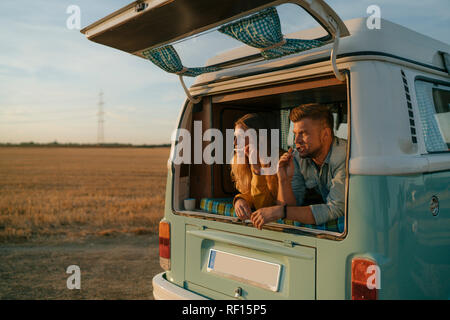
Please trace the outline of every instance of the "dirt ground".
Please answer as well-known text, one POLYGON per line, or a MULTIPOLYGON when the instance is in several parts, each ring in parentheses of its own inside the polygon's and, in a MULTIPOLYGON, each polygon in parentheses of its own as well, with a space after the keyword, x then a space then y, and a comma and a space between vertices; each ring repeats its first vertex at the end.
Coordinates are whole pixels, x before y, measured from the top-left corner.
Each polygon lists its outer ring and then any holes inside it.
POLYGON ((53 240, 45 240, 30 242, 0 245, 0 299, 36 299, 41 300, 72 299, 153 299, 152 290, 152 277, 163 270, 159 267, 158 246, 158 237, 154 235, 130 235, 124 234, 108 237, 93 237, 69 241, 53 240), (67 279, 72 275, 65 272, 70 265, 76 265, 80 267, 81 278, 81 289, 67 289, 67 279))

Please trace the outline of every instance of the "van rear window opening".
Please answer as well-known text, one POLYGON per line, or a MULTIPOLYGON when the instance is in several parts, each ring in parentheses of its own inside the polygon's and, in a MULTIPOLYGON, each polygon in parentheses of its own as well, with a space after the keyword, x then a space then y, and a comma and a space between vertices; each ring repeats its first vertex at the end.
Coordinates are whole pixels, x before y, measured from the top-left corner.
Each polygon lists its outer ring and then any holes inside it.
MULTIPOLYGON (((205 98, 199 103, 186 110, 181 121, 183 125, 171 135, 173 146, 170 158, 175 168, 174 183, 178 190, 174 193, 173 205, 175 210, 184 214, 206 215, 211 219, 211 214, 220 215, 219 220, 237 217, 233 205, 233 198, 239 193, 231 174, 231 163, 237 160, 238 164, 247 165, 254 164, 259 161, 262 169, 260 175, 264 176, 276 175, 278 160, 289 148, 295 148, 293 129, 293 125, 289 118, 290 110, 302 104, 317 103, 327 106, 333 116, 334 136, 343 139, 347 139, 347 85, 330 79, 325 86, 308 85, 306 90, 297 90, 305 87, 305 83, 260 89, 205 98), (253 113, 261 115, 268 119, 267 128, 256 130, 235 131, 235 121, 245 115, 253 113), (188 211, 184 204, 184 199, 195 199, 195 208, 188 211), (248 158, 245 157, 245 139, 249 142, 248 158)), ((279 219, 275 222, 282 227, 293 227, 310 228, 342 233, 344 229, 345 217, 319 225, 314 225, 279 219)), ((306 204, 323 203, 325 200, 313 192, 307 194, 305 200, 306 204)))

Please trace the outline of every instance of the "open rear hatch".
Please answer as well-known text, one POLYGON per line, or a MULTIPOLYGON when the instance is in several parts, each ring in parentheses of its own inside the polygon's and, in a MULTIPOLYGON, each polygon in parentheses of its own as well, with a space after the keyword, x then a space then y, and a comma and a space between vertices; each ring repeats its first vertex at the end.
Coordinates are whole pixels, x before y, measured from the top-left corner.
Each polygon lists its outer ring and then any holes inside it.
POLYGON ((285 3, 292 3, 297 4, 306 10, 311 16, 317 20, 333 38, 339 28, 340 37, 350 35, 344 23, 332 9, 323 0, 300 0, 284 1, 262 0, 194 0, 146 0, 144 1, 136 1, 81 30, 89 40, 133 54, 141 55, 142 51, 162 46, 214 28, 267 8, 285 3))
MULTIPOLYGON (((301 244, 290 241, 290 234, 280 233, 275 240, 261 238, 258 230, 240 226, 233 233, 199 227, 193 223, 185 225, 185 265, 184 286, 205 296, 219 298, 268 299, 315 299, 316 257, 315 238, 302 237, 301 244)), ((260 0, 147 0, 134 2, 82 30, 89 40, 105 45, 142 57, 148 57, 146 53, 163 48, 168 48, 175 42, 247 18, 285 3, 291 3, 299 5, 321 25, 326 32, 326 36, 314 40, 321 40, 323 44, 330 43, 350 34, 345 25, 332 9, 323 0, 302 0, 282 1, 260 0)), ((259 57, 250 57, 246 63, 253 63, 259 57)), ((169 68, 167 71, 179 74, 178 70, 169 68)), ((233 67, 232 62, 221 67, 233 67)), ((171 54, 170 50, 164 53, 171 54)))
MULTIPOLYGON (((134 2, 85 28, 81 32, 85 34, 89 40, 127 52, 148 59, 166 71, 185 76, 196 76, 202 73, 215 71, 257 61, 271 59, 321 46, 333 42, 337 45, 340 37, 348 36, 349 32, 341 19, 323 0, 293 0, 289 1, 253 0, 194 0, 147 0, 134 2), (194 68, 185 68, 176 51, 173 47, 174 43, 215 30, 216 30, 247 45, 261 50, 260 54, 255 54, 240 58, 236 61, 226 61, 214 66, 198 66, 194 68), (275 8, 288 3, 299 6, 323 28, 326 35, 316 39, 286 39, 282 33, 279 18, 275 8), (242 28, 237 32, 232 26, 240 28, 239 21, 250 19, 251 29, 257 30, 242 32, 242 28), (262 41, 258 32, 264 33, 262 41)), ((200 51, 194 55, 205 55, 200 51)))

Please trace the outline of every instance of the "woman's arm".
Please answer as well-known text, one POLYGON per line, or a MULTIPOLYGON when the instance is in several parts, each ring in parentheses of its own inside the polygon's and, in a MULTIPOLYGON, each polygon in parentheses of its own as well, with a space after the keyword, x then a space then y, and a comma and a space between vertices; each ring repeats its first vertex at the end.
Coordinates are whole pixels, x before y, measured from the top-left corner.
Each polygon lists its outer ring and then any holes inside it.
POLYGON ((237 216, 242 220, 249 219, 252 211, 251 208, 253 204, 253 200, 249 192, 245 193, 241 193, 235 196, 233 202, 233 207, 237 216))

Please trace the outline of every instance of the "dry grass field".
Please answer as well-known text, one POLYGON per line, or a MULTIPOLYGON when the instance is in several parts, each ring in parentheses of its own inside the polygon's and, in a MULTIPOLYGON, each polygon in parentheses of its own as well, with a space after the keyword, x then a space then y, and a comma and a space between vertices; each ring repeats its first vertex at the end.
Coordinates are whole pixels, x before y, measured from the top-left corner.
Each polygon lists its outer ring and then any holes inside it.
POLYGON ((146 234, 157 232, 157 225, 163 214, 167 169, 166 165, 169 154, 169 148, 35 148, 5 147, 0 149, 0 242, 13 242, 43 238, 56 237, 63 239, 73 239, 93 235, 107 235, 127 233, 146 234))

